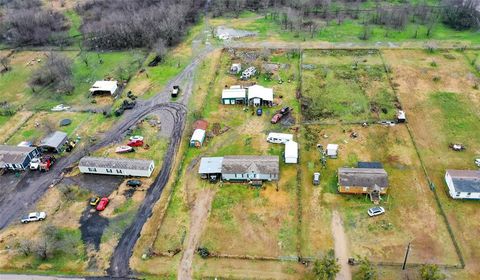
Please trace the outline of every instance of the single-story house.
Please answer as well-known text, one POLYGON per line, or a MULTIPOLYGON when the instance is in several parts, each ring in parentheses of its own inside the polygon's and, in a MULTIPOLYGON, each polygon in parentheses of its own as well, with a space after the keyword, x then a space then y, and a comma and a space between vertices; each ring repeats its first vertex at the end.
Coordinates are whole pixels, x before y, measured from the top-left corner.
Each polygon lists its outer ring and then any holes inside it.
POLYGON ((222 164, 222 179, 226 181, 242 181, 246 182, 259 181, 274 181, 279 179, 279 156, 257 156, 239 155, 237 156, 224 156, 222 164))
POLYGON ((14 146, 4 145, 0 145, 0 168, 4 169, 17 170, 23 170, 27 169, 32 159, 39 156, 40 154, 39 150, 35 147, 14 146))
POLYGON ((239 74, 241 71, 242 70, 241 65, 240 63, 233 63, 230 68, 230 73, 233 74, 239 74))
POLYGON ((445 180, 448 187, 450 196, 455 199, 480 199, 480 170, 447 170, 445 174, 445 180))
POLYGON ((59 152, 63 151, 64 147, 64 145, 69 142, 68 141, 67 133, 59 131, 55 131, 42 140, 39 146, 39 148, 43 149, 44 150, 51 151, 59 153, 59 152))
POLYGON ((338 190, 340 193, 355 194, 369 194, 373 201, 377 201, 380 197, 381 194, 386 194, 388 186, 388 176, 387 172, 383 169, 377 168, 338 168, 338 190))
POLYGON ((247 90, 246 89, 241 87, 242 86, 232 86, 228 89, 224 89, 222 92, 222 104, 229 105, 241 104, 245 104, 246 102, 247 94, 247 90))
POLYGON ((285 163, 298 163, 298 143, 294 141, 287 141, 285 144, 285 150, 284 155, 285 163))
POLYGON ((80 172, 84 173, 99 174, 110 175, 127 176, 150 177, 155 167, 153 160, 125 159, 115 158, 93 157, 84 157, 79 161, 79 165, 80 172))
POLYGON ((205 139, 206 133, 206 131, 202 129, 195 129, 191 138, 190 143, 190 147, 200 147, 202 146, 205 139))
POLYGON ((223 157, 203 157, 201 159, 198 173, 200 174, 201 178, 206 179, 213 179, 215 180, 221 176, 222 170, 223 157))
POLYGON ((338 156, 338 151, 339 145, 337 144, 328 144, 326 150, 326 155, 331 158, 337 158, 338 156))
POLYGON ((262 86, 258 85, 255 85, 248 87, 248 101, 249 105, 259 106, 264 105, 272 106, 273 102, 273 89, 271 88, 266 88, 262 86))
POLYGON ((92 96, 93 95, 100 94, 104 94, 106 93, 112 95, 114 95, 118 87, 117 81, 96 81, 93 85, 89 90, 92 96))

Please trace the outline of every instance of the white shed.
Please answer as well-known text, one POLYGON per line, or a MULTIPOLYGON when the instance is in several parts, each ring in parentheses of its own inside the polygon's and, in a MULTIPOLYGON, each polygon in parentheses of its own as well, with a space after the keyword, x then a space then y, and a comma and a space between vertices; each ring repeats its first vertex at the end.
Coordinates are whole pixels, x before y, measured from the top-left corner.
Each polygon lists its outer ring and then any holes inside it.
POLYGON ((337 158, 338 154, 338 150, 339 146, 338 144, 328 144, 326 150, 326 155, 331 158, 337 158))
POLYGON ((250 105, 258 106, 263 105, 272 105, 273 101, 273 89, 271 88, 266 88, 262 86, 258 85, 254 85, 249 87, 248 88, 248 100, 250 105))
POLYGON ((153 160, 128 159, 116 158, 90 157, 84 157, 79 161, 79 165, 80 172, 84 173, 99 174, 110 175, 127 176, 150 177, 154 169, 154 164, 153 160))
POLYGON ((298 143, 294 141, 287 141, 285 144, 285 154, 284 152, 285 158, 285 163, 298 163, 298 143))
POLYGON ((193 147, 200 147, 202 146, 205 139, 206 133, 206 131, 202 129, 195 129, 192 135, 190 142, 190 146, 193 147))
POLYGON ((89 90, 92 95, 106 93, 110 93, 108 94, 114 95, 118 87, 117 81, 96 81, 92 87, 89 90))

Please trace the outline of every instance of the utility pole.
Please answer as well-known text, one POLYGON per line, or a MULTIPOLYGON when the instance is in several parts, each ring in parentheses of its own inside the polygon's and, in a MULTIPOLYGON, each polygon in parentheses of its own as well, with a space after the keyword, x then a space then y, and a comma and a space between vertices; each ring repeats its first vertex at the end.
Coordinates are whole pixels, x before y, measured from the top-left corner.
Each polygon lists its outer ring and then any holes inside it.
POLYGON ((407 247, 405 256, 402 268, 402 270, 405 270, 406 269, 406 265, 409 253, 411 246, 411 242, 409 242, 407 247))

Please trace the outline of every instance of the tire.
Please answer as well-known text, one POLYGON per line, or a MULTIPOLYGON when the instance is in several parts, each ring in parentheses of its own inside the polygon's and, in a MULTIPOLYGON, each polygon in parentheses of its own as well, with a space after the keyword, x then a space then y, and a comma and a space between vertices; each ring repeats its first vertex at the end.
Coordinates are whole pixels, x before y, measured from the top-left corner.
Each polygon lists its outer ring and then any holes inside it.
POLYGON ((45 218, 40 218, 39 221, 43 221, 44 219, 45 218))

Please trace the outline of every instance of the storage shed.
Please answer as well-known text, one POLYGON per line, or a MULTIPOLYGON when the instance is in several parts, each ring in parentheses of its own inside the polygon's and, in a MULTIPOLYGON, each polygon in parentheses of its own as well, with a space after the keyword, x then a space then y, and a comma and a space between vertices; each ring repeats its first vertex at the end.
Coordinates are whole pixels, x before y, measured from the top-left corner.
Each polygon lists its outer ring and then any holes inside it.
POLYGON ((454 199, 480 199, 480 170, 447 170, 445 174, 445 180, 448 187, 450 196, 454 199))
POLYGON ((39 147, 43 150, 60 153, 64 148, 64 146, 68 141, 67 133, 59 131, 55 131, 42 140, 41 140, 39 147))
POLYGON ((0 145, 0 168, 4 169, 15 170, 23 170, 27 169, 29 165, 31 160, 39 155, 40 153, 36 147, 14 146, 4 145, 0 145))
POLYGON ((94 157, 84 157, 80 160, 79 165, 80 172, 84 173, 99 174, 110 175, 127 176, 150 177, 153 171, 155 166, 153 160, 127 159, 116 158, 94 157))
POLYGON ((247 96, 247 91, 246 89, 241 87, 242 86, 232 86, 228 89, 224 89, 222 92, 222 104, 229 105, 241 104, 245 104, 247 96))
POLYGON ((287 141, 285 144, 285 151, 284 155, 285 163, 298 163, 298 143, 294 141, 287 141))
POLYGON ((240 63, 233 63, 230 68, 230 73, 233 74, 239 74, 241 72, 242 68, 240 63))
POLYGON ((117 81, 96 81, 93 85, 89 90, 91 94, 91 95, 102 94, 107 94, 114 95, 118 87, 117 81))
POLYGON ((205 139, 206 131, 202 129, 195 129, 192 136, 190 140, 190 147, 200 147, 202 146, 205 139))
POLYGON ((239 155, 237 156, 224 156, 222 164, 222 179, 228 181, 242 181, 246 182, 253 181, 271 181, 278 180, 279 176, 279 156, 261 156, 239 155))
POLYGON ((249 105, 258 106, 265 105, 269 106, 273 105, 273 90, 272 88, 268 88, 258 85, 255 85, 248 87, 248 99, 249 105))
POLYGON ((331 158, 337 158, 338 156, 338 151, 339 145, 337 144, 328 144, 326 150, 326 155, 331 158))

